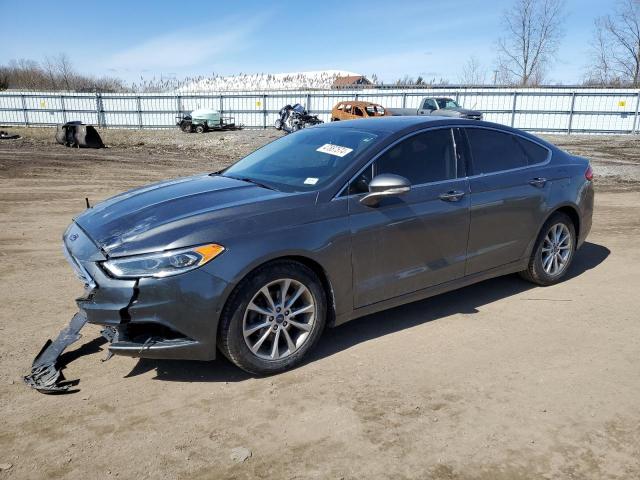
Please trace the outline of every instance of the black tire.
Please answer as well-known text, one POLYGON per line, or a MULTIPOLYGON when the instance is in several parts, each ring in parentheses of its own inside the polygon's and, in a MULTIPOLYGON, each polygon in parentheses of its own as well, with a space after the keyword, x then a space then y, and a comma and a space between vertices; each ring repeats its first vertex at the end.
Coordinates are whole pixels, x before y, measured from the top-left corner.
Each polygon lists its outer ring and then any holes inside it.
POLYGON ((205 126, 201 124, 200 124, 195 127, 195 132, 199 134, 201 134, 205 132, 205 126))
POLYGON ((520 272, 520 276, 526 280, 541 286, 548 286, 560 282, 569 269, 575 254, 577 242, 575 227, 573 222, 570 217, 561 212, 555 212, 544 224, 536 240, 528 266, 526 270, 520 272), (549 274, 543 267, 543 249, 545 242, 545 238, 549 233, 552 228, 559 224, 564 225, 568 231, 570 236, 569 255, 563 268, 554 275, 549 274))
POLYGON ((313 349, 320 337, 326 323, 327 307, 326 295, 322 285, 316 274, 308 267, 298 262, 287 260, 273 262, 260 267, 240 282, 229 297, 221 315, 217 340, 219 349, 229 360, 240 368, 252 374, 261 375, 275 374, 292 368, 300 364, 308 352, 313 349), (299 348, 287 356, 277 360, 269 360, 259 357, 251 351, 245 340, 243 332, 243 322, 248 305, 261 288, 269 283, 283 278, 292 279, 304 285, 310 293, 316 306, 315 319, 306 339, 299 348))
POLYGON ((185 133, 191 133, 192 131, 192 126, 191 122, 183 121, 182 123, 181 121, 180 127, 181 131, 185 133))
POLYGON ((283 125, 283 123, 281 119, 277 119, 274 125, 277 130, 281 130, 283 125))

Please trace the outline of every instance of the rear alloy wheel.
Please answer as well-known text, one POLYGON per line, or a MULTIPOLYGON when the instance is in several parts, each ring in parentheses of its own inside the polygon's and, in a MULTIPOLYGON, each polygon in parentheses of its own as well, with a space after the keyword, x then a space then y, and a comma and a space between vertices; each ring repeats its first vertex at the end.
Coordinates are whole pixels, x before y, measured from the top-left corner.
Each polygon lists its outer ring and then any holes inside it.
POLYGON ((321 283, 313 271, 304 265, 293 261, 278 261, 260 268, 241 282, 231 295, 221 317, 218 344, 223 354, 239 367, 253 374, 270 374, 280 372, 298 365, 309 350, 315 345, 324 327, 326 314, 326 297, 321 283))
POLYGON ((204 125, 200 124, 195 127, 195 132, 199 134, 201 134, 205 132, 205 128, 204 125))
POLYGON ((570 218, 561 212, 556 212, 544 225, 537 240, 528 268, 520 274, 526 279, 540 285, 550 285, 558 282, 566 273, 573 259, 576 247, 576 237, 574 224, 570 218))

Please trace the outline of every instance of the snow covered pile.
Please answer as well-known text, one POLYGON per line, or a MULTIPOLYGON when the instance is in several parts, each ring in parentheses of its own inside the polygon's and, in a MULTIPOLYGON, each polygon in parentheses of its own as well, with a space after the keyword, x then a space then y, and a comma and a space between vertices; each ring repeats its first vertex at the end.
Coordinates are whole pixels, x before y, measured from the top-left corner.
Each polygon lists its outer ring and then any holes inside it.
POLYGON ((331 87, 337 77, 348 76, 356 76, 361 74, 345 71, 333 70, 299 72, 268 74, 263 73, 255 74, 240 74, 229 76, 221 76, 201 77, 187 81, 175 90, 181 92, 211 92, 234 91, 279 90, 318 89, 327 89, 331 87))

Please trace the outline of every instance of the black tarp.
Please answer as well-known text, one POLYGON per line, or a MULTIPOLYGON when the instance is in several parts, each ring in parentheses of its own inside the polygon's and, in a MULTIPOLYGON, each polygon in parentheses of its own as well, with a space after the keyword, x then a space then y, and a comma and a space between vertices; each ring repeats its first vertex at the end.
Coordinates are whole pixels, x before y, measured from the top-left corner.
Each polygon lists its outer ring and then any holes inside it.
POLYGON ((105 146, 100 136, 95 128, 90 125, 85 125, 80 122, 69 122, 65 124, 57 126, 56 134, 55 138, 58 143, 64 145, 71 147, 86 148, 104 148, 105 146))

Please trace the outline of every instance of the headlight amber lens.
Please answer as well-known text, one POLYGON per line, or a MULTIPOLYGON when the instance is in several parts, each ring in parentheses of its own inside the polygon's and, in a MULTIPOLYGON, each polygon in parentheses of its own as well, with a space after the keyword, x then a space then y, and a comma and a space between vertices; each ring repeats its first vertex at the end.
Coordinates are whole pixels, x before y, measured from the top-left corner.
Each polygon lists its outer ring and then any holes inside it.
POLYGON ((113 276, 117 278, 130 278, 153 277, 160 278, 180 274, 202 266, 212 260, 224 251, 224 247, 217 244, 209 244, 201 246, 142 255, 112 259, 103 263, 103 267, 113 276))

